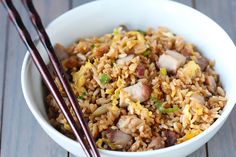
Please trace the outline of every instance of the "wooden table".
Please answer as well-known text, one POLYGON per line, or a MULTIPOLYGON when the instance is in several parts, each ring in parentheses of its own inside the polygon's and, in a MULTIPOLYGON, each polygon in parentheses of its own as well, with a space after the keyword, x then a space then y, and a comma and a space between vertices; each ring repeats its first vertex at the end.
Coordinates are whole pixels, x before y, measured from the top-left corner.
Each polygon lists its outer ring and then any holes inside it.
MULTIPOLYGON (((1 5, 0 8, 0 102, 0 129, 1 157, 73 157, 71 154, 56 144, 42 129, 36 121, 27 106, 22 93, 20 77, 22 63, 26 50, 14 28, 7 18, 5 11, 1 5)), ((216 21, 224 28, 236 43, 236 0, 176 0, 201 11, 216 21)), ((188 157, 236 157, 236 113, 235 108, 221 130, 205 145, 188 157)), ((61 14, 72 8, 92 0, 35 0, 36 7, 40 14, 45 25, 47 24, 61 14)), ((23 18, 31 33, 36 37, 36 34, 31 25, 19 0, 14 0, 15 3, 21 14, 24 14, 23 18)))

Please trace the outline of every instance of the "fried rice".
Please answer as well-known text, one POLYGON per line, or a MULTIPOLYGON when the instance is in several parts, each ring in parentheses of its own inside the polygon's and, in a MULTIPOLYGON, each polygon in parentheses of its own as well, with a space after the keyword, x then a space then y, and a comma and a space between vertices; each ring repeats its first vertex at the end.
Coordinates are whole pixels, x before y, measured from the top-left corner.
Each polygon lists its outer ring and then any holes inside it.
MULTIPOLYGON (((107 34, 100 37, 82 38, 77 41, 67 48, 59 44, 55 44, 55 50, 66 73, 89 127, 98 148, 103 149, 121 151, 129 151, 133 152, 159 149, 181 143, 196 136, 208 128, 219 116, 227 101, 218 75, 214 69, 214 62, 204 57, 193 44, 185 42, 183 38, 174 34, 164 27, 160 27, 156 29, 149 28, 145 31, 139 30, 128 30, 126 26, 122 25, 114 29, 113 33, 107 34)), ((45 98, 47 111, 50 122, 54 127, 67 136, 74 138, 72 131, 66 120, 57 105, 50 92, 45 98)), ((70 104, 57 77, 54 74, 54 79, 67 104, 70 104)))

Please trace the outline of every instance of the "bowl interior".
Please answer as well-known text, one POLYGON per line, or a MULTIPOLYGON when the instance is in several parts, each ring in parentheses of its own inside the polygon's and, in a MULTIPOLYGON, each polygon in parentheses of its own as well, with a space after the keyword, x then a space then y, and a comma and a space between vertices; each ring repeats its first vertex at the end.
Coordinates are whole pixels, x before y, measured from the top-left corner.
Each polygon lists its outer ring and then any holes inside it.
MULTIPOLYGON (((236 73, 233 72, 236 65, 234 59, 236 56, 234 44, 225 32, 214 22, 207 17, 192 9, 183 5, 170 1, 163 1, 149 0, 145 1, 141 0, 103 0, 90 3, 74 9, 59 17, 48 26, 47 31, 53 44, 60 43, 65 46, 67 46, 76 40, 81 37, 86 37, 99 36, 107 33, 112 32, 113 28, 121 24, 127 25, 129 29, 142 29, 144 30, 150 27, 155 28, 159 26, 166 26, 173 32, 176 34, 184 37, 186 41, 192 43, 208 58, 216 61, 215 69, 219 74, 222 83, 227 95, 228 102, 221 116, 210 128, 211 130, 226 119, 233 107, 236 100, 235 94, 236 92, 236 73)), ((25 98, 31 110, 41 125, 45 125, 56 133, 57 131, 52 128, 48 123, 43 101, 42 84, 40 75, 27 54, 22 70, 22 86, 25 98)), ((48 58, 41 44, 39 44, 38 49, 47 63, 48 63, 48 58)), ((209 129, 192 140, 193 142, 205 136, 210 131, 209 129)), ((178 145, 153 152, 167 151, 178 147, 178 145)), ((191 144, 191 140, 186 142, 187 144, 191 144)), ((66 137, 62 137, 68 140, 66 137)), ((146 152, 147 154, 151 152, 146 152)))

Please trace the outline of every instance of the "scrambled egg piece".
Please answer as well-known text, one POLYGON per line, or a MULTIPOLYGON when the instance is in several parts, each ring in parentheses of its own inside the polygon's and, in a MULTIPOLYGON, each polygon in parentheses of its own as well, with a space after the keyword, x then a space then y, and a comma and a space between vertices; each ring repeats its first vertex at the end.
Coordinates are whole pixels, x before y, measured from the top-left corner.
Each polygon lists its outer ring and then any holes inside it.
POLYGON ((191 119, 192 117, 190 111, 190 105, 186 105, 184 108, 183 112, 184 116, 183 114, 182 119, 183 128, 184 128, 189 124, 190 124, 191 119))
POLYGON ((190 139, 196 136, 202 132, 200 129, 194 129, 187 131, 185 135, 183 137, 178 139, 177 142, 177 143, 181 143, 190 139))
POLYGON ((103 142, 103 139, 101 138, 99 138, 96 143, 97 147, 101 149, 105 149, 102 147, 103 142))
POLYGON ((141 119, 145 120, 149 123, 153 123, 154 121, 152 117, 153 117, 153 115, 151 111, 150 111, 146 108, 141 105, 139 101, 136 102, 136 103, 131 100, 128 98, 126 98, 125 101, 128 105, 128 109, 131 114, 136 114, 140 116, 141 118, 141 119))
POLYGON ((129 34, 127 35, 137 36, 137 40, 144 43, 145 42, 145 38, 144 38, 143 34, 139 33, 141 32, 135 31, 131 31, 127 33, 129 34))
POLYGON ((183 69, 183 73, 184 75, 189 77, 192 78, 195 76, 196 76, 197 72, 200 71, 200 68, 198 64, 197 64, 193 61, 189 61, 184 67, 183 69))
POLYGON ((201 104, 194 103, 193 105, 192 103, 192 106, 196 114, 199 116, 203 114, 203 108, 201 104))
POLYGON ((106 89, 105 94, 107 94, 111 95, 112 94, 114 90, 110 89, 106 89))
POLYGON ((196 110, 197 115, 202 115, 203 113, 203 109, 204 108, 200 107, 196 110))
POLYGON ((92 66, 93 65, 89 62, 86 63, 86 64, 81 67, 79 71, 72 74, 73 79, 74 83, 74 87, 77 93, 79 93, 84 89, 82 88, 85 83, 86 80, 84 76, 85 72, 91 68, 92 66))
POLYGON ((118 100, 117 100, 119 96, 120 92, 123 87, 123 81, 119 78, 118 78, 117 82, 117 86, 118 88, 113 92, 115 93, 111 96, 112 104, 112 109, 113 111, 117 111, 118 109, 118 107, 116 105, 118 104, 118 100))

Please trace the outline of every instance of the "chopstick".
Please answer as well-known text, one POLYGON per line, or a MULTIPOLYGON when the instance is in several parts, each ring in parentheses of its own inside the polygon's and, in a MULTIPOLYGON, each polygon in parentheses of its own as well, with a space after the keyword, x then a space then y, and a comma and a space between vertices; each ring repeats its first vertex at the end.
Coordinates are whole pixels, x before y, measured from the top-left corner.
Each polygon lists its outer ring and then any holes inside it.
POLYGON ((58 60, 54 50, 49 38, 43 26, 41 19, 36 10, 32 2, 32 0, 21 0, 28 11, 31 21, 35 28, 40 38, 40 39, 44 46, 47 52, 52 64, 55 69, 57 75, 62 85, 65 90, 71 104, 76 117, 79 121, 84 132, 88 142, 91 147, 92 151, 97 155, 95 156, 100 156, 97 154, 99 154, 92 136, 83 118, 82 112, 74 95, 70 85, 69 84, 69 83, 65 77, 64 71, 63 71, 60 63, 59 60, 58 60))
POLYGON ((56 56, 53 48, 45 30, 43 26, 39 16, 36 11, 31 0, 25 0, 27 1, 22 0, 24 4, 29 10, 30 16, 31 16, 31 20, 37 31, 39 35, 41 41, 45 47, 48 53, 51 62, 58 77, 64 88, 71 103, 77 119, 81 127, 83 132, 82 133, 75 121, 57 87, 44 62, 32 40, 31 36, 24 25, 18 12, 14 6, 11 0, 0 0, 3 4, 8 13, 11 20, 15 26, 22 40, 30 53, 34 63, 39 71, 46 85, 52 94, 62 112, 71 128, 74 134, 78 141, 81 145, 86 155, 92 157, 93 155, 96 157, 100 157, 100 156, 93 140, 90 132, 86 124, 81 111, 74 95, 61 67, 60 63, 56 56), (89 145, 88 146, 83 136, 84 134, 88 141, 89 145))

